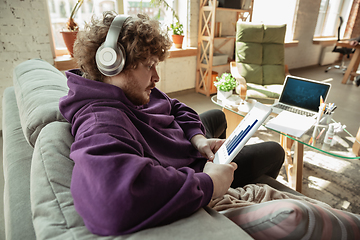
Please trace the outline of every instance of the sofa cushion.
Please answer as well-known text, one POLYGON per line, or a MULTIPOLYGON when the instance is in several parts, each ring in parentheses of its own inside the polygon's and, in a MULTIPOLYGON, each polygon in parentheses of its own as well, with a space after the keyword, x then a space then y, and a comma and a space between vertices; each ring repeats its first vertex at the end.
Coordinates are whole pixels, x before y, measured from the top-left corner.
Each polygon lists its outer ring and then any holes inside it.
POLYGON ((102 237, 94 235, 87 230, 80 215, 76 212, 70 190, 70 186, 74 162, 68 157, 70 152, 70 147, 74 139, 70 132, 70 124, 63 122, 52 122, 45 126, 40 133, 37 139, 34 150, 31 169, 31 205, 33 216, 33 222, 37 240, 46 239, 96 239, 126 239, 130 240, 134 239, 148 239, 165 240, 174 238, 179 239, 199 239, 203 238, 210 239, 239 239, 251 239, 244 231, 226 218, 210 209, 206 211, 201 209, 189 217, 164 226, 148 229, 129 235, 114 237, 102 237))
POLYGON ((31 240, 36 239, 33 227, 30 205, 30 168, 33 149, 24 138, 23 132, 20 126, 20 121, 13 86, 5 89, 3 96, 2 108, 3 114, 2 128, 3 144, 3 159, 4 181, 4 206, 5 228, 6 239, 24 239, 31 240))
POLYGON ((67 94, 68 90, 66 76, 46 61, 39 59, 33 59, 24 62, 15 67, 13 76, 13 80, 19 112, 21 124, 26 139, 33 147, 37 137, 43 127, 47 124, 54 121, 66 121, 59 112, 58 107, 59 98, 67 94))
POLYGON ((348 212, 335 209, 321 205, 316 205, 305 201, 289 199, 283 200, 276 200, 228 211, 224 214, 242 228, 254 238, 259 240, 278 239, 360 239, 360 215, 353 214, 348 212))

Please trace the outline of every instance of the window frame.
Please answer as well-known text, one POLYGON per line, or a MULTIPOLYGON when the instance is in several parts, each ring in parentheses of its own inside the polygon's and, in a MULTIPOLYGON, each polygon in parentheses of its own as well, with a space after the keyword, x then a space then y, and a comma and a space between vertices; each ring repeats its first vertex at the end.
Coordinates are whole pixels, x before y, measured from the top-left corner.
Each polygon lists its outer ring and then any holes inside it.
MULTIPOLYGON (((49 2, 52 0, 47 0, 46 2, 47 10, 49 17, 52 45, 51 43, 53 54, 54 52, 54 57, 60 57, 65 55, 69 55, 69 53, 66 47, 58 47, 56 46, 55 35, 57 30, 54 29, 52 21, 52 14, 51 10, 52 8, 49 2)), ((176 0, 170 0, 173 5, 173 7, 178 14, 181 23, 187 23, 187 14, 186 16, 187 11, 188 1, 187 0, 185 5, 184 3, 180 4, 180 1, 176 0)), ((116 3, 115 8, 116 8, 118 13, 120 14, 124 14, 124 8, 127 4, 122 0, 115 0, 116 3)), ((188 45, 186 41, 187 28, 187 24, 183 24, 184 26, 184 36, 185 34, 184 42, 184 46, 188 45)), ((64 1, 68 10, 70 3, 69 5, 70 0, 66 0, 64 1)), ((99 4, 104 1, 99 0, 95 0, 93 4, 99 4)), ((78 19, 78 15, 82 15, 81 10, 79 10, 77 14, 78 19)), ((71 8, 68 13, 67 11, 65 15, 70 15, 71 8)), ((67 23, 64 23, 64 27, 65 25, 67 23)), ((83 7, 85 6, 81 6, 81 8, 83 7)), ((168 17, 169 21, 170 17, 168 17)), ((139 0, 140 3, 141 0, 139 0)), ((77 19, 76 22, 78 22, 77 19)))
POLYGON ((337 0, 341 2, 336 9, 336 15, 331 17, 331 14, 335 14, 329 8, 330 2, 333 0, 322 0, 326 2, 324 11, 320 5, 318 18, 317 21, 314 33, 314 39, 330 38, 334 38, 334 39, 338 38, 343 39, 344 37, 346 27, 351 10, 352 0, 337 0), (341 15, 343 19, 343 23, 340 30, 340 36, 338 36, 338 27, 340 22, 339 18, 341 15), (332 31, 331 35, 325 31, 332 31), (333 23, 331 25, 325 26, 331 22, 333 23), (330 30, 325 30, 329 28, 330 30))
POLYGON ((254 3, 253 13, 252 20, 254 22, 265 22, 269 24, 276 24, 274 25, 283 24, 287 24, 286 28, 285 43, 294 43, 294 36, 295 24, 298 7, 298 0, 291 0, 293 1, 285 0, 277 0, 273 1, 263 0, 255 0, 254 3), (273 14, 267 15, 265 14, 269 12, 273 14), (284 13, 283 9, 287 9, 288 10, 284 13), (284 22, 284 15, 287 15, 284 22), (280 9, 279 6, 283 6, 280 9), (282 17, 276 17, 280 15, 282 17), (292 18, 290 22, 291 16, 292 18))

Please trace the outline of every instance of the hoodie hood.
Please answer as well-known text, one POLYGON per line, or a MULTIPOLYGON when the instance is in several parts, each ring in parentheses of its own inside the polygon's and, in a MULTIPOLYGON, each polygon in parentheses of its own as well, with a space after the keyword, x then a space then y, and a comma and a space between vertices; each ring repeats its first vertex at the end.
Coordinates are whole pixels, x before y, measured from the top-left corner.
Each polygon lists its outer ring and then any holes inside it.
POLYGON ((83 107, 95 101, 100 101, 104 102, 104 100, 110 102, 117 101, 121 101, 126 105, 131 107, 138 108, 138 106, 136 106, 129 101, 122 90, 118 87, 113 85, 97 81, 87 79, 82 77, 80 70, 71 70, 66 72, 67 82, 69 89, 68 95, 61 98, 59 107, 62 114, 68 122, 72 123, 74 117, 79 110, 83 107))

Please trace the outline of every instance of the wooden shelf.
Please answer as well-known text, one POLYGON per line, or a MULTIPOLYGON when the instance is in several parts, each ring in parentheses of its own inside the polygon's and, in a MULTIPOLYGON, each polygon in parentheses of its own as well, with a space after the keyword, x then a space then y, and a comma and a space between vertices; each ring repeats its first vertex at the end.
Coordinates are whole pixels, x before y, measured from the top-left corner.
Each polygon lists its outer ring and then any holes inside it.
POLYGON ((213 65, 212 68, 226 67, 227 67, 231 66, 229 65, 230 63, 229 61, 229 63, 221 65, 213 65))
MULTIPOLYGON (((235 31, 234 35, 228 36, 215 37, 216 11, 226 11, 231 13, 229 14, 236 14, 236 19, 239 20, 251 22, 252 20, 252 11, 254 0, 251 1, 250 8, 246 10, 242 9, 236 9, 216 7, 215 2, 217 0, 200 0, 199 20, 198 39, 197 69, 196 76, 196 84, 195 86, 196 92, 204 94, 209 97, 212 93, 211 80, 213 68, 217 69, 226 66, 230 68, 229 64, 212 66, 214 53, 221 53, 220 49, 228 47, 227 42, 232 41, 235 43, 235 31), (214 46, 214 40, 226 40, 219 46, 214 46), (208 59, 207 63, 203 63, 203 59, 208 59), (208 6, 208 2, 211 2, 210 6, 208 6)), ((217 71, 220 76, 223 72, 217 71)))
POLYGON ((237 37, 235 36, 231 36, 233 35, 229 36, 224 36, 218 37, 214 37, 214 39, 234 39, 237 37))

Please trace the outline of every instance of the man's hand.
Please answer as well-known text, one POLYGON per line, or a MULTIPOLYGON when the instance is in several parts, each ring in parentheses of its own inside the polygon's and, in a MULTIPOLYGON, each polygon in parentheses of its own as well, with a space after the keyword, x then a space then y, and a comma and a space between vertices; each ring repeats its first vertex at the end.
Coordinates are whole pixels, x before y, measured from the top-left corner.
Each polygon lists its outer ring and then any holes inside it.
POLYGON ((225 139, 217 139, 213 138, 209 139, 205 138, 203 135, 197 134, 199 135, 195 135, 191 140, 192 145, 205 157, 212 161, 214 160, 215 155, 214 155, 216 152, 225 141, 225 139))
POLYGON ((359 41, 353 40, 348 43, 352 46, 356 46, 360 43, 358 42, 359 41))
POLYGON ((237 164, 233 162, 229 164, 215 164, 211 162, 207 162, 204 167, 203 172, 209 175, 211 178, 213 182, 214 189, 212 197, 212 199, 220 197, 226 193, 230 186, 233 180, 234 172, 237 168, 237 164))

